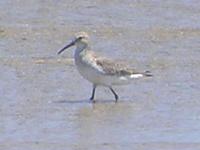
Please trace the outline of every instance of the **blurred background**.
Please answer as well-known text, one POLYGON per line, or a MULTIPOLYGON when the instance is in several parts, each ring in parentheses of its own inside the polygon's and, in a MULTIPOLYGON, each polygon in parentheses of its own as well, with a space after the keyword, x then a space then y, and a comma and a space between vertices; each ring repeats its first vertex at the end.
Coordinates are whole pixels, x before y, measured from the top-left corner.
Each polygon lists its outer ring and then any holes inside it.
POLYGON ((200 92, 200 18, 200 1, 196 0, 153 0, 149 1, 141 0, 127 0, 123 1, 115 0, 88 0, 84 1, 76 0, 0 0, 0 7, 0 136, 0 149, 13 150, 53 150, 57 149, 90 150, 106 149, 113 150, 122 149, 175 150, 179 149, 186 150, 200 149, 200 92), (154 77, 150 79, 142 79, 134 81, 133 84, 122 87, 114 87, 120 97, 119 103, 115 104, 111 92, 104 88, 99 88, 96 95, 97 104, 90 103, 88 99, 91 93, 92 86, 79 75, 73 63, 73 48, 58 56, 57 51, 70 41, 74 33, 85 30, 90 36, 90 45, 93 50, 105 56, 129 61, 132 66, 141 70, 149 70, 153 73, 154 77))

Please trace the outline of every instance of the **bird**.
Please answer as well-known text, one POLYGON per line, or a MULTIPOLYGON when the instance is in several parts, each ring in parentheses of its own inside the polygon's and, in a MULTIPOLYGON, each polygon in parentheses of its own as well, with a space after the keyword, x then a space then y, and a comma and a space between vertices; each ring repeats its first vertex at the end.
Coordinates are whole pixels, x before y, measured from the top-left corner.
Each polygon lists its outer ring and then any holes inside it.
POLYGON ((139 72, 132 68, 126 63, 111 59, 98 55, 93 51, 89 48, 89 35, 85 32, 79 32, 75 34, 75 35, 69 44, 68 44, 61 49, 59 50, 57 54, 61 54, 62 52, 70 47, 74 46, 76 47, 74 55, 75 63, 77 69, 82 76, 84 78, 90 82, 92 83, 92 94, 90 98, 91 102, 95 102, 95 92, 97 87, 100 86, 106 87, 110 89, 115 98, 115 102, 117 102, 119 98, 118 94, 117 94, 113 88, 113 86, 130 84, 129 83, 134 79, 144 77, 150 77, 152 76, 151 72, 147 71, 143 72, 139 72))

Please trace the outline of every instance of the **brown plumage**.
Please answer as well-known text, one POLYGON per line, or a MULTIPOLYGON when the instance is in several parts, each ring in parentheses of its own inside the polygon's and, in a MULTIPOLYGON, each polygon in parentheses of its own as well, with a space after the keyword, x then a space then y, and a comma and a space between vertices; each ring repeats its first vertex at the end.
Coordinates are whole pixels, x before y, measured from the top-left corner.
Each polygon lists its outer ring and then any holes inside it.
POLYGON ((103 70, 106 73, 104 74, 110 75, 125 76, 129 76, 129 75, 137 73, 126 64, 121 62, 117 62, 113 60, 111 60, 104 58, 100 58, 96 60, 97 65, 101 66, 103 70))

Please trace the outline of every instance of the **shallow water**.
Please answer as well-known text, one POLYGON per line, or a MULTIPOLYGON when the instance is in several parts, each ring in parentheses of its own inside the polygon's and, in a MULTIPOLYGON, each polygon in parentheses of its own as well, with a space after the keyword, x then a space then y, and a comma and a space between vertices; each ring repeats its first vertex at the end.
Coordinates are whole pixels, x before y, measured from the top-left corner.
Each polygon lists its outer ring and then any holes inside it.
POLYGON ((35 149, 39 150, 68 149, 107 149, 111 150, 122 149, 174 150, 178 149, 191 150, 200 149, 200 103, 199 99, 200 81, 200 49, 200 22, 199 18, 200 10, 200 2, 196 0, 190 1, 186 0, 176 1, 135 1, 127 0, 122 3, 118 0, 106 1, 66 1, 62 0, 58 1, 22 0, 13 1, 9 0, 0 0, 0 68, 1 72, 0 81, 0 93, 1 97, 0 114, 0 149, 15 150, 35 149), (78 73, 73 63, 73 54, 72 49, 60 56, 55 53, 68 42, 74 33, 82 30, 88 32, 91 37, 91 48, 106 56, 129 61, 131 65, 142 70, 150 70, 154 74, 154 78, 137 80, 130 85, 115 88, 120 97, 119 103, 115 104, 112 95, 108 89, 99 88, 96 94, 97 104, 91 104, 88 99, 91 93, 91 84, 84 80, 78 73))

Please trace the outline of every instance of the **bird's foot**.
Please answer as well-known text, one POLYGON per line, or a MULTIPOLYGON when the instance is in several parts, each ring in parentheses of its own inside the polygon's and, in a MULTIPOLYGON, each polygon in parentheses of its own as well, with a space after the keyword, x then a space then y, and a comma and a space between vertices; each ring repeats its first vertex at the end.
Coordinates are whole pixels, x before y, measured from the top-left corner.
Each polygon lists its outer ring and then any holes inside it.
POLYGON ((93 104, 94 103, 96 102, 92 96, 90 99, 90 100, 93 104))

